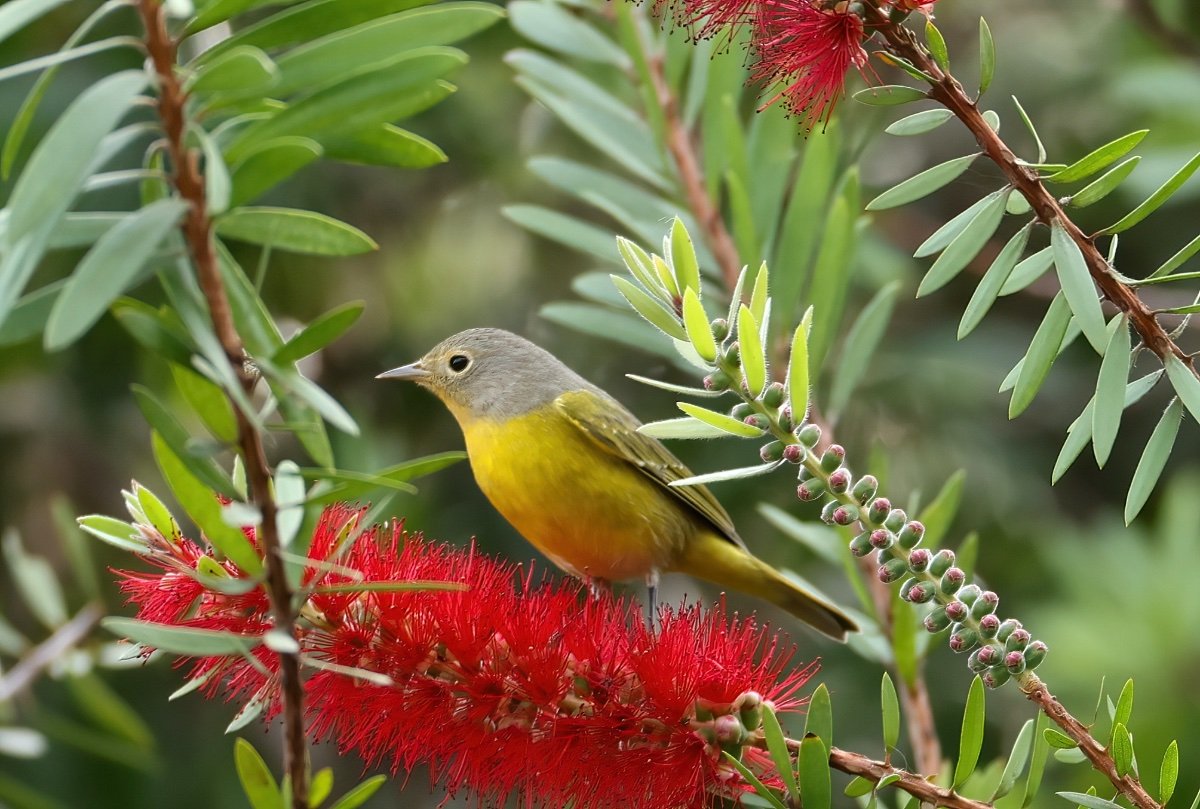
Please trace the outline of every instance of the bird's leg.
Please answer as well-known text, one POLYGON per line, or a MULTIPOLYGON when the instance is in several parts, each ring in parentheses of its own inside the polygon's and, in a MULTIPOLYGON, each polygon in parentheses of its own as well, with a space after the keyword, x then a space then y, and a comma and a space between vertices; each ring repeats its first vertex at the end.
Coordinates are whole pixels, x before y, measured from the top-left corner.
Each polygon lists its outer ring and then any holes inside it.
POLYGON ((646 610, 646 620, 649 629, 653 632, 656 626, 657 606, 657 591, 660 578, 660 572, 656 569, 652 569, 646 576, 647 597, 646 610))

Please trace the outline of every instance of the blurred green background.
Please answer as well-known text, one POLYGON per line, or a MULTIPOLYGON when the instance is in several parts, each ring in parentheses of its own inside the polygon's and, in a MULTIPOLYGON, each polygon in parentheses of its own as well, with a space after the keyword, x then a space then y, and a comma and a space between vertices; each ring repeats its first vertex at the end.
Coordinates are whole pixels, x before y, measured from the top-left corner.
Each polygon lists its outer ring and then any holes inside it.
MULTIPOLYGON (((957 183, 923 201, 875 218, 874 231, 891 248, 860 251, 870 274, 903 278, 904 288, 880 353, 836 432, 860 474, 869 456, 887 458, 887 493, 901 505, 922 493, 926 503, 957 468, 967 470, 966 486, 951 545, 971 530, 980 533, 979 576, 1002 596, 1001 613, 1018 617, 1052 648, 1041 675, 1079 718, 1090 721, 1103 678, 1114 697, 1127 677, 1138 683, 1133 731, 1145 778, 1153 785, 1163 748, 1175 737, 1181 746, 1180 802, 1200 789, 1200 597, 1192 579, 1200 561, 1200 477, 1188 465, 1200 449, 1195 424, 1186 420, 1162 485, 1135 526, 1125 529, 1120 515, 1129 479, 1164 402, 1156 393, 1127 415, 1107 469, 1096 471, 1089 450, 1054 488, 1048 478, 1066 429, 1092 394, 1095 356, 1079 343, 1063 354, 1033 408, 1010 423, 998 383, 1022 354, 1055 288, 1050 280, 1001 301, 980 329, 960 343, 954 331, 974 285, 962 279, 936 295, 912 298, 925 264, 904 258, 938 226, 994 186, 995 172, 980 162, 957 183)), ((657 356, 569 331, 538 316, 542 304, 571 297, 570 280, 591 266, 587 258, 525 232, 500 214, 503 205, 530 202, 592 216, 532 176, 524 162, 534 154, 595 155, 515 86, 502 54, 523 41, 503 23, 466 44, 473 59, 455 96, 411 124, 448 152, 448 164, 410 173, 320 163, 272 194, 272 200, 328 213, 363 228, 381 243, 376 254, 336 261, 277 255, 263 295, 279 318, 303 323, 342 301, 362 299, 368 304, 360 323, 306 368, 359 419, 361 438, 333 434, 340 466, 366 470, 462 445, 452 418, 421 389, 374 381, 375 373, 413 359, 448 333, 472 326, 499 326, 523 333, 623 400, 645 421, 673 415, 674 396, 629 382, 626 372, 690 382, 657 356)), ((1200 134, 1200 13, 1185 1, 1046 4, 1037 0, 992 3, 943 0, 936 19, 952 48, 971 54, 979 13, 988 14, 1000 53, 992 99, 1004 115, 1006 140, 1029 155, 1032 143, 1004 98, 1017 93, 1055 156, 1069 161, 1134 128, 1149 127, 1142 164, 1126 187, 1079 217, 1084 227, 1104 225, 1140 200, 1196 151, 1200 134)), ((75 607, 86 601, 87 586, 74 578, 52 504, 63 497, 75 513, 122 513, 120 491, 133 478, 162 489, 129 384, 169 385, 166 366, 138 350, 110 317, 69 352, 46 355, 36 340, 0 349, 0 525, 17 530, 27 549, 52 559, 75 607)), ((192 697, 168 704, 181 675, 164 663, 101 672, 102 680, 130 704, 154 735, 153 753, 103 743, 102 726, 60 680, 72 663, 65 658, 3 712, 14 721, 36 715, 51 747, 37 759, 0 755, 0 804, 80 807, 245 806, 232 773, 232 739, 221 734, 237 708, 192 697), (19 803, 18 783, 51 801, 19 803)), ((534 553, 491 509, 462 463, 420 482, 419 496, 401 496, 394 505, 410 529, 461 544, 476 536, 486 551, 522 560, 534 553)), ((791 626, 785 615, 734 597, 731 603, 793 631, 804 656, 823 658, 822 679, 832 690, 839 746, 878 756, 878 667, 791 626)), ((718 488, 753 550, 845 597, 849 590, 802 545, 781 535, 755 509, 765 499, 809 520, 816 514, 793 501, 787 479, 755 479, 718 488)), ((867 195, 970 148, 969 137, 951 124, 921 138, 871 139, 861 166, 867 195)), ((1196 183, 1122 241, 1121 270, 1136 277, 1161 263, 1195 234, 1200 184, 1196 183)), ((964 662, 937 643, 927 673, 944 746, 952 755, 969 678, 964 662)), ((78 2, 55 12, 0 46, 0 67, 56 49, 89 10, 78 2)), ((1011 687, 989 695, 985 758, 1004 754, 1033 707, 1011 687)), ((85 85, 131 59, 101 56, 66 67, 34 126, 39 133, 85 85)), ((754 462, 752 445, 728 442, 675 448, 698 472, 754 462)), ((417 772, 399 797, 401 777, 370 805, 435 806, 443 799, 417 772)), ((10 579, 1 577, 0 614, 31 639, 43 635, 10 579)), ((106 567, 130 564, 112 549, 95 543, 93 568, 109 611, 123 609, 106 567)), ((1085 769, 1051 763, 1046 787, 1081 790, 1096 781, 1085 769)), ((0 84, 0 128, 6 129, 30 82, 22 78, 0 84)), ((706 586, 672 576, 666 583, 667 600, 716 594, 706 586)), ((248 729, 274 765, 279 730, 248 729)), ((79 256, 57 256, 40 271, 42 280, 60 276, 79 256)), ((99 210, 132 203, 104 191, 85 200, 99 210)), ((337 762, 342 789, 363 771, 359 762, 337 762)), ((318 766, 335 762, 336 751, 322 744, 312 752, 318 766)), ((294 450, 283 438, 269 450, 277 459, 294 450)), ((1059 803, 1045 787, 1037 805, 1059 803)))

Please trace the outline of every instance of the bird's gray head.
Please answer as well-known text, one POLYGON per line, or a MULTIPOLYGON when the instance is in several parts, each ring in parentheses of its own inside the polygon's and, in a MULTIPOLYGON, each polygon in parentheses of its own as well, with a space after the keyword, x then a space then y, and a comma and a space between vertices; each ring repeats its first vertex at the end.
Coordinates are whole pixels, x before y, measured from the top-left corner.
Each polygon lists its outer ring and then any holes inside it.
POLYGON ((381 374, 377 378, 410 380, 428 389, 440 398, 457 417, 509 418, 526 413, 551 401, 566 391, 593 387, 548 352, 522 337, 501 329, 477 328, 460 332, 443 340, 417 361, 381 374))

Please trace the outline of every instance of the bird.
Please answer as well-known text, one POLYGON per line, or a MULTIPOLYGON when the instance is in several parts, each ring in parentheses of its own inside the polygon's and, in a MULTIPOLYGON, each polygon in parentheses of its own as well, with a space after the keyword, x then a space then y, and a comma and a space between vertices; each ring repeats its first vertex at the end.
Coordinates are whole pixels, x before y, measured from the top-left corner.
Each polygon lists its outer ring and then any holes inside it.
POLYGON ((519 335, 496 328, 472 328, 447 337, 417 361, 379 374, 376 378, 412 381, 438 397, 460 425, 476 483, 502 517, 559 568, 594 585, 643 578, 648 586, 651 616, 660 574, 676 571, 763 599, 779 606, 826 636, 842 641, 858 626, 835 606, 806 591, 752 554, 737 532, 728 512, 705 485, 668 485, 694 475, 658 440, 638 431, 641 422, 616 399, 578 375, 549 352, 519 335))

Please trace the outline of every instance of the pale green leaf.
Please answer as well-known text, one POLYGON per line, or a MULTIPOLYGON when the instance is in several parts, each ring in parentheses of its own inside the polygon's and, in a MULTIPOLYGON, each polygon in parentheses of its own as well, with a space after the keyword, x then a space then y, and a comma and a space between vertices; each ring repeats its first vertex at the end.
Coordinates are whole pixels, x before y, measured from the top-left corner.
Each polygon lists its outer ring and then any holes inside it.
POLYGON ((1060 222, 1056 221, 1051 228, 1051 244, 1054 260, 1063 294, 1084 334, 1097 353, 1103 353, 1108 337, 1102 310, 1095 286, 1081 250, 1060 222))
POLYGON ((1135 518, 1147 501, 1159 478, 1173 447, 1182 415, 1183 407, 1179 398, 1174 398, 1165 410, 1144 449, 1132 479, 1127 496, 1124 511, 1124 518, 1127 525, 1135 518))
POLYGON ((805 809, 828 809, 831 805, 831 784, 829 758, 829 752, 821 739, 815 736, 806 736, 801 742, 799 754, 799 771, 800 789, 805 809))
POLYGON ((315 255, 346 256, 378 250, 378 244, 366 234, 353 226, 319 213, 296 209, 268 207, 243 207, 234 210, 217 220, 216 231, 221 237, 262 245, 281 250, 315 255))
POLYGON ((893 681, 888 673, 884 672, 881 685, 882 720, 883 724, 883 736, 885 751, 890 751, 896 748, 899 740, 900 728, 900 711, 897 693, 893 681))
POLYGON ((562 5, 531 0, 516 0, 508 4, 508 11, 513 29, 526 38, 551 50, 590 61, 604 62, 622 68, 628 68, 631 64, 629 56, 605 34, 562 5))
POLYGON ((1160 768, 1159 783, 1159 801, 1162 806, 1166 805, 1174 793, 1179 773, 1179 755, 1178 742, 1173 740, 1168 746, 1164 754, 1160 768))
POLYGON ((1106 167, 1129 152, 1148 134, 1149 130, 1139 130, 1120 137, 1100 147, 1064 169, 1044 178, 1046 182, 1059 183, 1068 183, 1083 179, 1106 167))
POLYGON ((1042 322, 1036 331, 1020 367, 1009 404, 1009 419, 1014 418, 1024 411, 1032 402, 1047 377, 1064 341, 1071 318, 1071 312, 1063 293, 1059 292, 1052 301, 1042 322))
POLYGON ((763 392, 767 379, 767 359, 761 336, 760 325, 749 307, 741 305, 737 319, 737 333, 740 352, 742 372, 750 395, 756 398, 763 392))
POLYGON ((918 287, 917 297, 923 296, 939 289, 958 275, 986 244, 996 230, 1004 216, 1006 203, 1012 188, 1005 188, 990 195, 987 202, 978 213, 953 239, 930 268, 918 287))
POLYGON ((769 705, 764 705, 762 709, 762 728, 768 751, 793 803, 800 801, 800 790, 793 767, 785 735, 773 708, 769 705))
POLYGON ((1116 223, 1102 230, 1103 233, 1113 234, 1122 232, 1136 225, 1164 204, 1200 167, 1200 153, 1198 153, 1149 197, 1132 211, 1116 223))
POLYGON ((807 417, 810 399, 810 373, 808 351, 808 323, 803 321, 797 326, 792 339, 787 376, 787 389, 793 422, 797 424, 802 423, 807 417))
POLYGON ((1122 315, 1116 318, 1117 323, 1107 344, 1102 361, 1093 402, 1092 427, 1094 453, 1098 466, 1102 468, 1107 461, 1119 429, 1122 415, 1125 405, 1125 396, 1130 359, 1130 334, 1126 318, 1122 315))
POLYGON ((961 340, 977 327, 988 312, 1015 268, 1027 245, 1032 228, 1032 223, 1024 227, 1011 237, 982 278, 966 307, 958 328, 957 337, 961 340))
POLYGON ((1018 734, 996 787, 988 802, 992 803, 1011 792, 1017 781, 1024 771, 1030 757, 1035 739, 1035 720, 1031 719, 1025 722, 1018 734))
POLYGON ((356 323, 364 310, 366 304, 362 301, 352 301, 335 308, 321 315, 295 334, 281 347, 277 350, 272 359, 274 363, 285 364, 295 362, 321 350, 330 344, 356 323))
POLYGON ((262 757, 246 739, 238 738, 235 742, 235 766, 243 790, 253 809, 283 809, 284 804, 277 782, 262 757))
POLYGON ((1067 791, 1061 791, 1054 794, 1088 809, 1123 809, 1121 805, 1110 800, 1100 798, 1094 795, 1083 793, 1067 791))
MULTIPOLYGON (((668 310, 657 300, 648 294, 639 286, 620 276, 611 275, 612 282, 638 314, 656 328, 674 339, 685 340, 690 337, 676 315, 668 310)), ((702 308, 699 317, 704 317, 702 308)), ((703 327, 708 328, 706 319, 703 327)), ((715 357, 715 346, 712 355, 715 357)), ((711 331, 708 338, 712 339, 711 331)))
POLYGON ((981 17, 979 23, 980 78, 979 83, 979 95, 983 95, 989 88, 994 77, 996 56, 994 40, 991 31, 985 19, 981 17))
POLYGON ((905 117, 894 122, 885 129, 886 133, 898 136, 910 136, 922 134, 933 130, 952 119, 954 115, 952 111, 944 108, 921 111, 905 117))
POLYGON ((958 756, 954 772, 953 783, 955 787, 960 787, 974 771, 982 748, 985 713, 985 690, 982 680, 977 676, 973 681, 969 690, 963 717, 958 756))
POLYGON ((707 314, 700 300, 698 287, 684 287, 683 302, 683 317, 686 337, 701 358, 710 363, 715 361, 717 356, 717 347, 707 314))
POLYGON ((1007 296, 1023 290, 1047 272, 1054 264, 1053 247, 1047 247, 1034 253, 1017 264, 1000 290, 1000 296, 1007 296))
POLYGON ((388 779, 383 775, 376 775, 359 784, 340 798, 330 809, 356 809, 362 805, 379 790, 388 779))
POLYGON ((833 379, 829 402, 829 412, 836 414, 844 412, 857 385, 870 366, 879 345, 889 324, 897 295, 902 287, 901 281, 893 281, 878 291, 857 316, 845 340, 843 350, 833 379))
POLYGON ((195 657, 240 655, 250 651, 261 642, 261 637, 228 632, 152 623, 123 617, 105 617, 100 624, 114 635, 172 654, 195 657))
POLYGON ((1086 207, 1102 199, 1118 187, 1131 173, 1140 161, 1140 156, 1133 156, 1114 167, 1070 198, 1070 205, 1074 207, 1086 207))
POLYGON ((1180 399, 1196 421, 1200 423, 1200 380, 1197 376, 1194 364, 1186 366, 1176 355, 1170 354, 1165 358, 1164 363, 1166 374, 1180 399))
POLYGON ((966 171, 980 153, 975 153, 947 161, 921 172, 889 189, 867 203, 866 210, 883 210, 900 206, 924 197, 947 185, 966 171))
POLYGON ((852 94, 853 99, 861 103, 873 106, 893 106, 920 100, 928 97, 926 92, 915 88, 899 85, 884 85, 865 88, 852 94))
POLYGON ((759 437, 764 433, 760 428, 747 424, 737 418, 686 402, 678 402, 677 405, 679 409, 688 415, 725 432, 740 437, 759 437))

